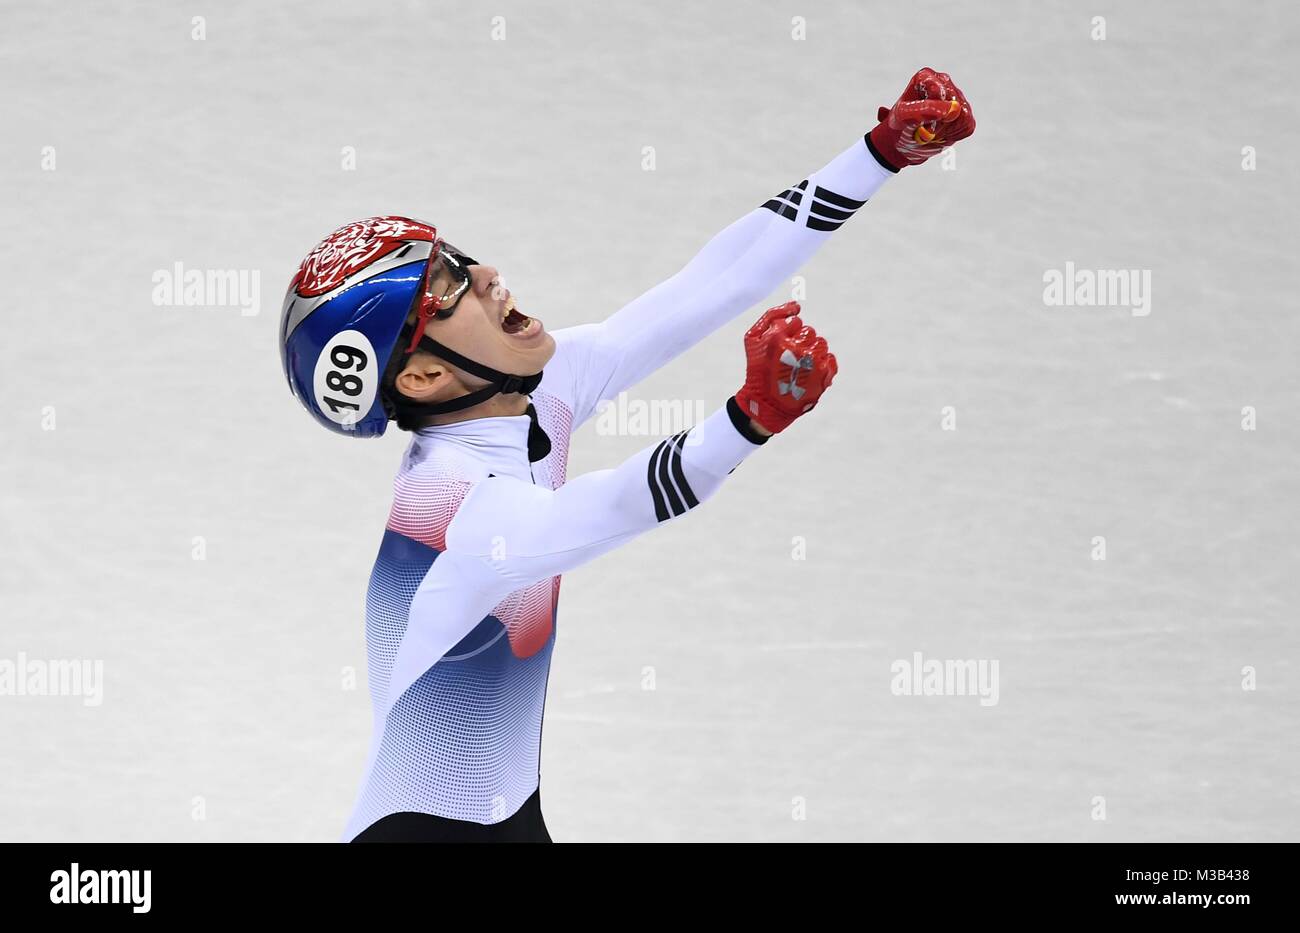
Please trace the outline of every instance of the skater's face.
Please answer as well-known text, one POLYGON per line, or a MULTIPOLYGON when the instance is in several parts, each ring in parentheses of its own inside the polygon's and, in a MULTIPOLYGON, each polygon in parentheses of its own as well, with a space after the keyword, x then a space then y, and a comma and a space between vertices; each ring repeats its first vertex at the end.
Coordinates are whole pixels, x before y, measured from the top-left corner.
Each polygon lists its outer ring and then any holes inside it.
MULTIPOLYGON (((446 316, 440 314, 428 321, 425 332, 427 336, 474 361, 504 373, 525 376, 540 372, 555 352, 554 340, 538 319, 527 316, 517 309, 514 295, 501 283, 497 268, 485 265, 470 265, 470 284, 446 316)), ((431 367, 432 356, 418 350, 397 379, 397 386, 407 396, 423 401, 444 401, 485 386, 487 381, 438 361, 431 367)), ((440 269, 429 290, 438 295, 453 292, 455 284, 445 270, 440 269)))

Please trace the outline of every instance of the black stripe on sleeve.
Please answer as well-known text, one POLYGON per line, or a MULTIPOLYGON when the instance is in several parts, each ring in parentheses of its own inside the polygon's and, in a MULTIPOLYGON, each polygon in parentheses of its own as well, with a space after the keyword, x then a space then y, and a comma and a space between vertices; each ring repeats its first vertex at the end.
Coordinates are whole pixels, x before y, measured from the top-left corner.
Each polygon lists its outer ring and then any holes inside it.
POLYGON ((835 231, 867 202, 851 199, 816 185, 814 190, 813 201, 806 222, 807 228, 823 231, 835 231))
POLYGON ((658 476, 661 490, 666 494, 672 516, 679 516, 685 512, 686 508, 673 485, 669 472, 669 462, 674 452, 672 438, 663 442, 658 449, 660 453, 658 460, 658 476))
POLYGON ((686 503, 687 509, 694 508, 700 504, 688 483, 684 473, 681 455, 682 448, 686 442, 687 431, 672 438, 671 455, 673 475, 678 487, 686 503))
POLYGON ((805 179, 797 185, 786 189, 776 196, 770 199, 761 206, 772 211, 789 220, 793 221, 797 219, 798 208, 807 189, 809 180, 805 179))
POLYGON ((771 210, 788 220, 795 221, 797 214, 797 209, 782 201, 774 198, 764 203, 761 207, 771 210))
POLYGON ((656 470, 657 462, 665 448, 666 442, 662 442, 653 452, 649 460, 647 479, 654 503, 656 518, 660 523, 671 517, 656 478, 656 470))
POLYGON ((856 211, 868 202, 864 200, 855 200, 818 186, 814 190, 815 199, 840 207, 856 211))
POLYGON ((815 200, 810 212, 823 219, 840 221, 842 223, 854 216, 855 211, 849 210, 842 210, 828 206, 815 200))

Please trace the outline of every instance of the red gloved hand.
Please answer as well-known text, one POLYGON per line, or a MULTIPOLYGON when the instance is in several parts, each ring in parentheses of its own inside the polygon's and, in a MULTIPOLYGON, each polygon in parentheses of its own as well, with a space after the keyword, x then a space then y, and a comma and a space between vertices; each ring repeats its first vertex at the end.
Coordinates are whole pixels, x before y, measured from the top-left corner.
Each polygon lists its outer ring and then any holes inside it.
POLYGON ((744 385, 735 397, 741 411, 769 432, 780 433, 797 418, 811 410, 832 382, 837 370, 837 363, 824 338, 820 337, 798 317, 800 306, 796 301, 768 309, 743 337, 747 359, 747 373, 744 385))
POLYGON ((892 108, 880 108, 878 115, 879 125, 868 134, 869 142, 877 157, 895 171, 910 165, 920 164, 955 142, 972 135, 975 129, 975 121, 968 101, 946 73, 937 73, 929 68, 923 68, 913 76, 909 85, 892 108))

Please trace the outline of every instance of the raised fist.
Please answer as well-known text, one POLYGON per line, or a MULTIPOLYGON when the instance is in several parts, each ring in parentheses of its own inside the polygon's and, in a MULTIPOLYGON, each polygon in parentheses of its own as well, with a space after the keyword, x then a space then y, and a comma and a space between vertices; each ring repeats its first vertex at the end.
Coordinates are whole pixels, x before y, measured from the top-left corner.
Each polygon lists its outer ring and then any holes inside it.
POLYGON ((957 141, 972 135, 975 129, 975 121, 968 101, 946 73, 937 73, 929 68, 921 68, 892 108, 881 107, 878 113, 879 125, 868 134, 868 143, 878 161, 893 171, 923 162, 957 141))
POLYGON ((745 334, 744 342, 747 359, 747 372, 744 385, 735 397, 741 411, 768 432, 779 433, 797 418, 811 410, 832 382, 837 370, 836 357, 830 352, 826 341, 799 318, 800 306, 796 301, 768 309, 745 334))

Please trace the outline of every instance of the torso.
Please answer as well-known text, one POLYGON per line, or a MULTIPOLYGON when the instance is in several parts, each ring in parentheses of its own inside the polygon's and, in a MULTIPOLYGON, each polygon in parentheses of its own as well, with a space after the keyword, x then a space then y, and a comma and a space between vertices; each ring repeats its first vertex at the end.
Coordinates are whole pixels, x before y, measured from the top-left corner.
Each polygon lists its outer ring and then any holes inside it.
MULTIPOLYGON (((516 812, 538 788, 541 733, 560 582, 558 575, 512 592, 394 703, 384 722, 377 722, 373 758, 349 824, 349 838, 391 813, 412 812, 488 824, 502 822, 516 812)), ((567 404, 541 387, 532 397, 539 423, 551 439, 550 455, 530 465, 526 455, 527 417, 481 419, 414 436, 394 485, 394 502, 382 544, 373 567, 367 597, 366 628, 370 691, 377 710, 386 698, 393 661, 406 630, 411 601, 426 572, 445 547, 446 530, 469 489, 490 475, 507 475, 554 490, 564 483, 573 416, 567 404)))

